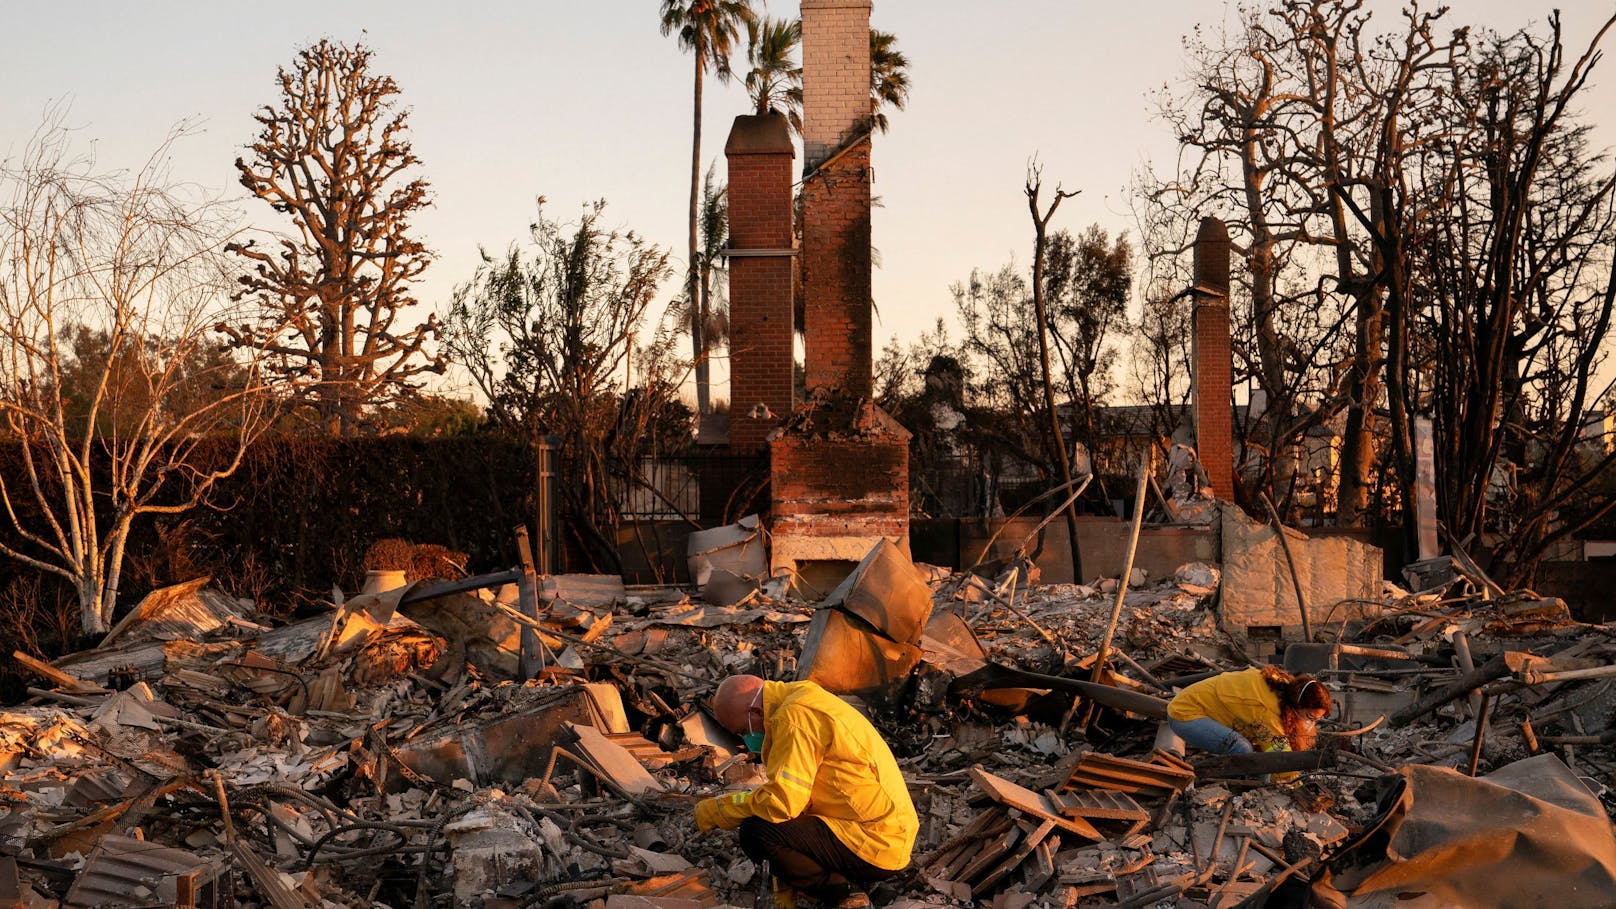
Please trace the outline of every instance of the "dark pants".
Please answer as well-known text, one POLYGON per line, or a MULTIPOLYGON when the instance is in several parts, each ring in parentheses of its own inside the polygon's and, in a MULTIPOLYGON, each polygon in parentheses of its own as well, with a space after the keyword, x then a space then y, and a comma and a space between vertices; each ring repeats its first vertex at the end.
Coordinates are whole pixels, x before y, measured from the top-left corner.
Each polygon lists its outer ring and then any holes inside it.
POLYGON ((742 821, 738 831, 741 848, 755 862, 769 860, 772 874, 789 886, 825 903, 834 904, 864 885, 889 878, 899 873, 874 866, 859 857, 839 840, 824 821, 816 817, 804 815, 779 824, 752 817, 742 821))

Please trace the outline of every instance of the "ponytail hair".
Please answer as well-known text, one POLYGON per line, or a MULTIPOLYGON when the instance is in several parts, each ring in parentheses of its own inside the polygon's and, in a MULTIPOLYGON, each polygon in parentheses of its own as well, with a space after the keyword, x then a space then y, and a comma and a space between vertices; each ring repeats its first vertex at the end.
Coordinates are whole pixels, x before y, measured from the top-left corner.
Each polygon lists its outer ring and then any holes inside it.
POLYGON ((1292 750, 1310 750, 1317 739, 1312 714, 1321 710, 1327 713, 1333 708, 1333 702, 1328 690, 1320 681, 1309 675, 1294 676, 1277 667, 1267 666, 1262 669, 1264 679, 1277 696, 1280 704, 1280 720, 1292 750))

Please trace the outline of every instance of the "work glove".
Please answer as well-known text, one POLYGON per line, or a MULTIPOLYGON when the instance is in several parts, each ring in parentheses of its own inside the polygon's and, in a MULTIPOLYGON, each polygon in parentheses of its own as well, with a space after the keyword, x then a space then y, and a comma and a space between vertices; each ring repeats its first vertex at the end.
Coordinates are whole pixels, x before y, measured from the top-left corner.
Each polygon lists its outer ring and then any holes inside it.
POLYGON ((717 828, 719 824, 721 805, 721 799, 716 797, 703 800, 695 805, 693 815, 698 832, 706 832, 717 828))

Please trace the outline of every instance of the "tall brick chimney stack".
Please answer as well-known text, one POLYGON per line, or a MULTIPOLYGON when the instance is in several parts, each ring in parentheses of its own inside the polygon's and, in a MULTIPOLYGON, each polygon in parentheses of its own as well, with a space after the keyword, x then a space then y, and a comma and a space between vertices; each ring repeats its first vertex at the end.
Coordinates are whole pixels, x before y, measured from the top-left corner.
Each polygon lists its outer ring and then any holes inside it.
POLYGON ((729 444, 737 453, 763 450, 768 432, 794 411, 793 372, 794 361, 792 292, 794 151, 788 121, 782 112, 737 116, 727 142, 730 249, 726 250, 729 266, 731 402, 729 444))
POLYGON ((1205 217, 1200 223, 1194 249, 1192 392, 1197 453, 1217 497, 1231 502, 1234 498, 1231 325, 1229 302, 1230 276, 1230 240, 1225 224, 1215 217, 1205 217))
POLYGON ((838 390, 856 399, 872 397, 871 210, 870 131, 872 112, 870 97, 871 62, 869 44, 871 0, 801 0, 804 87, 804 196, 803 272, 806 348, 805 364, 807 390, 838 390))
POLYGON ((771 568, 791 573, 806 590, 830 591, 884 538, 909 551, 909 433, 873 401, 872 369, 870 103, 869 0, 801 0, 804 83, 804 136, 802 290, 805 312, 806 383, 811 399, 769 438, 771 568))

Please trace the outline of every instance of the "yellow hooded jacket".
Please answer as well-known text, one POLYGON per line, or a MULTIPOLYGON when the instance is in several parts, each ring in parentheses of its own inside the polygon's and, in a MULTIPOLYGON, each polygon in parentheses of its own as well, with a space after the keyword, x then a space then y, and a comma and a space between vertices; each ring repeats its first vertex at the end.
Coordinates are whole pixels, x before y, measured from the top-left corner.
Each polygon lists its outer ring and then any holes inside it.
POLYGON ((1183 689, 1169 703, 1168 716, 1174 719, 1185 720, 1208 717, 1236 731, 1261 751, 1285 751, 1290 749, 1280 715, 1281 708, 1278 696, 1265 679, 1260 669, 1227 672, 1195 683, 1183 689))
POLYGON ((765 737, 762 756, 768 782, 758 789, 710 798, 696 805, 695 818, 699 830, 736 828, 748 816, 779 824, 805 814, 822 818, 841 842, 868 863, 886 870, 900 870, 908 865, 918 829, 917 816, 894 756, 875 728, 855 709, 814 682, 765 682, 763 690, 765 737))

